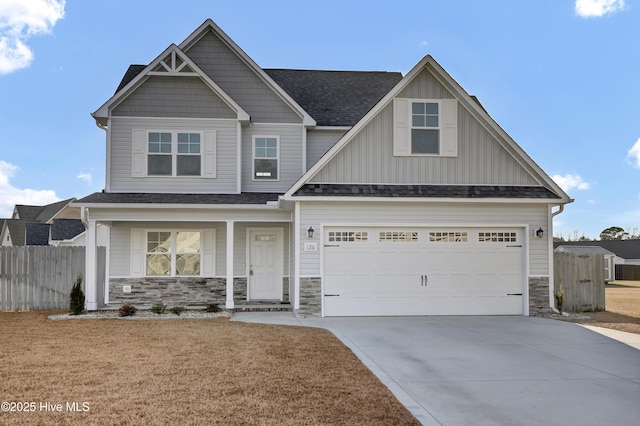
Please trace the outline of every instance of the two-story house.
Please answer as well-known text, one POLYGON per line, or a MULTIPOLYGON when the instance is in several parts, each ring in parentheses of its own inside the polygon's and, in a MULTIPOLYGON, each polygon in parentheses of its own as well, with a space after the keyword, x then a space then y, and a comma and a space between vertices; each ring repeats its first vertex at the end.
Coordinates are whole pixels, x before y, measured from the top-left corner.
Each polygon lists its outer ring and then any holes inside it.
POLYGON ((544 172, 431 56, 424 57, 409 73, 262 69, 211 20, 207 20, 179 45, 171 45, 149 64, 130 66, 115 94, 92 115, 106 134, 106 189, 77 201, 88 227, 86 287, 87 309, 94 310, 105 304, 178 305, 221 303, 228 309, 244 304, 289 302, 299 315, 330 316, 473 314, 530 314, 550 308, 552 297, 552 219, 570 199, 544 172), (105 289, 97 286, 96 227, 101 224, 109 227, 105 289))

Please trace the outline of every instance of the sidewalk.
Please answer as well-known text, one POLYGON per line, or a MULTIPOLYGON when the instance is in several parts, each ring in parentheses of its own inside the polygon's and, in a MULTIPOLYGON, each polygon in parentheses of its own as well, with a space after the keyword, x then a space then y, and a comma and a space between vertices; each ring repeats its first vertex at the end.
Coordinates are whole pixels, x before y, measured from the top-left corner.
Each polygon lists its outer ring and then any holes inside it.
POLYGON ((640 334, 631 333, 600 327, 581 324, 577 324, 585 328, 626 344, 636 349, 640 350, 640 334))

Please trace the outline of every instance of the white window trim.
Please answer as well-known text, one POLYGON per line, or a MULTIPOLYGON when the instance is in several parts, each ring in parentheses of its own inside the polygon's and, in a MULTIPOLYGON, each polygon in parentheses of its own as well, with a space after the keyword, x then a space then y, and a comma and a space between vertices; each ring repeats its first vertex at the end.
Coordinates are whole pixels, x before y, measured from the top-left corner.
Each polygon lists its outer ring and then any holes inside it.
POLYGON ((458 124, 458 102, 454 99, 393 98, 393 156, 420 157, 458 157, 458 124), (414 129, 412 121, 412 109, 413 103, 436 103, 439 105, 438 120, 439 127, 414 127, 417 129, 437 129, 439 132, 439 154, 423 153, 412 153, 412 146, 411 131, 414 129))
POLYGON ((281 163, 280 158, 280 136, 274 135, 254 135, 252 138, 252 150, 251 154, 252 172, 252 181, 259 182, 275 182, 280 181, 280 167, 281 163), (270 178, 256 178, 255 173, 255 146, 257 138, 265 138, 276 139, 277 146, 276 148, 277 152, 277 156, 275 158, 269 157, 264 158, 271 159, 275 159, 277 162, 277 178, 274 179, 270 178))
POLYGON ((204 234, 202 229, 144 229, 144 275, 148 277, 198 277, 202 276, 203 262, 203 240, 204 234), (188 232, 192 233, 196 232, 200 234, 200 247, 199 251, 200 259, 200 273, 195 275, 177 274, 176 271, 177 253, 176 249, 177 243, 176 244, 177 234, 181 232, 188 232), (152 232, 168 232, 171 234, 170 256, 171 269, 170 274, 162 275, 151 275, 147 274, 147 257, 150 253, 148 251, 148 234, 152 232))
POLYGON ((156 179, 160 178, 183 179, 206 178, 216 178, 216 132, 204 130, 178 129, 134 129, 132 132, 132 177, 140 177, 156 179), (172 175, 150 175, 148 172, 148 161, 149 155, 159 154, 164 156, 168 154, 149 152, 149 133, 171 133, 172 137, 171 143, 172 175), (177 159, 178 155, 197 155, 195 154, 184 154, 178 153, 178 133, 200 134, 200 175, 177 175, 177 159))
POLYGON ((153 277, 157 278, 186 277, 215 277, 216 267, 216 230, 213 228, 194 228, 190 229, 178 228, 151 228, 147 229, 143 228, 131 228, 130 263, 130 270, 129 277, 134 278, 153 277), (148 232, 200 232, 200 275, 146 275, 146 264, 148 232))

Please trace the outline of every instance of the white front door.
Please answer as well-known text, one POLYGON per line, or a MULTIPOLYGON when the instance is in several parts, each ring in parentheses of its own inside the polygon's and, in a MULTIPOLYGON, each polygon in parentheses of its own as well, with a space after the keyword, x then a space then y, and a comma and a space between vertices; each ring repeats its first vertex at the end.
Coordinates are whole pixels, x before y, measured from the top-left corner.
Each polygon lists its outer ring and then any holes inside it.
POLYGON ((248 271, 248 300, 282 300, 283 276, 283 230, 280 228, 263 228, 261 229, 252 229, 248 230, 248 244, 249 248, 248 271))

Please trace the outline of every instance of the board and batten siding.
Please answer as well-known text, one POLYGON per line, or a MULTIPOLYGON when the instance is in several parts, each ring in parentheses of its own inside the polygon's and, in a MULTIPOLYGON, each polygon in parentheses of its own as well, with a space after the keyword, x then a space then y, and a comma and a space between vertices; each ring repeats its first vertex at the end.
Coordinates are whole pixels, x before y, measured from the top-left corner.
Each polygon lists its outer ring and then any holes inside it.
POLYGON ((393 106, 391 102, 370 122, 333 158, 312 178, 311 182, 320 183, 367 183, 390 184, 449 184, 472 185, 539 185, 539 183, 462 105, 458 102, 458 157, 420 156, 405 156, 399 157, 393 155, 393 106))
POLYGON ((305 131, 303 125, 293 124, 288 125, 282 124, 273 125, 265 124, 252 124, 249 128, 242 128, 242 192, 285 192, 303 175, 303 135, 305 131), (274 136, 279 138, 279 178, 275 180, 253 180, 253 136, 274 136))
POLYGON ((194 44, 186 49, 185 53, 214 81, 250 115, 253 123, 302 123, 302 117, 297 113, 275 93, 260 76, 236 55, 217 35, 209 31, 194 44))
MULTIPOLYGON (((132 238, 131 233, 132 229, 165 230, 169 231, 178 230, 215 230, 215 277, 226 277, 226 223, 219 222, 207 223, 179 222, 153 222, 149 223, 129 222, 121 222, 112 224, 110 244, 110 278, 126 278, 131 276, 131 244, 132 238)), ((283 258, 284 262, 283 269, 285 276, 289 271, 290 246, 289 241, 289 223, 272 223, 245 222, 234 224, 234 277, 246 277, 247 245, 247 228, 282 228, 284 232, 283 249, 283 258)))
POLYGON ((193 193, 237 193, 237 167, 237 136, 238 128, 236 120, 167 118, 163 119, 124 117, 112 117, 110 125, 110 132, 111 140, 109 165, 110 169, 110 180, 108 187, 110 192, 193 193), (216 178, 167 176, 137 177, 132 177, 132 160, 133 156, 132 147, 133 130, 156 131, 189 131, 200 132, 211 131, 215 132, 216 138, 215 150, 216 178))
POLYGON ((237 118, 237 114, 215 93, 198 77, 187 77, 179 76, 173 77, 151 76, 112 110, 112 116, 158 117, 207 118, 214 118, 233 119, 237 118))
MULTIPOLYGON (((343 202, 303 202, 300 206, 300 221, 297 225, 302 235, 306 235, 306 229, 310 226, 317 230, 317 234, 322 238, 321 226, 343 225, 364 226, 382 225, 397 226, 409 225, 423 227, 454 227, 458 224, 465 227, 480 227, 489 226, 504 227, 529 225, 529 233, 541 226, 547 230, 548 218, 548 208, 547 204, 533 205, 527 204, 509 205, 505 204, 485 205, 448 203, 390 202, 379 203, 375 202, 365 203, 343 202)), ((543 239, 533 238, 529 234, 524 240, 529 242, 529 275, 547 276, 549 272, 548 231, 543 239)), ((316 277, 321 275, 320 249, 316 252, 306 252, 299 249, 300 261, 300 276, 305 277, 316 277)))
POLYGON ((307 132, 307 144, 306 153, 307 169, 311 168, 346 132, 346 130, 318 130, 312 129, 307 132))

